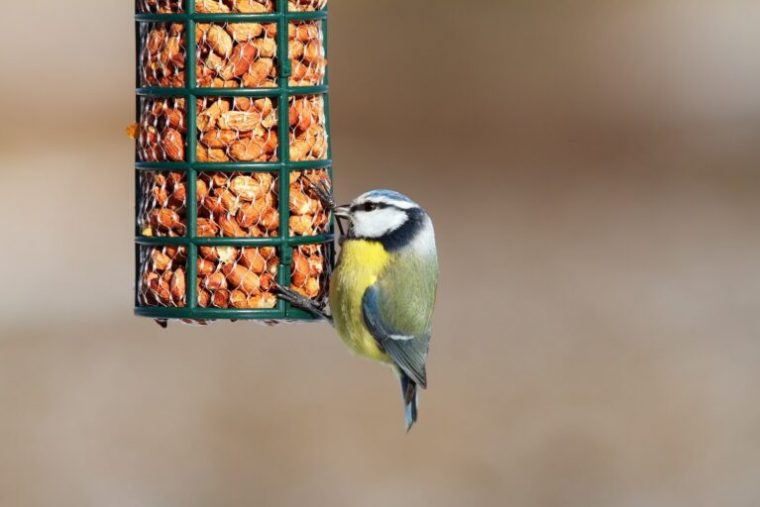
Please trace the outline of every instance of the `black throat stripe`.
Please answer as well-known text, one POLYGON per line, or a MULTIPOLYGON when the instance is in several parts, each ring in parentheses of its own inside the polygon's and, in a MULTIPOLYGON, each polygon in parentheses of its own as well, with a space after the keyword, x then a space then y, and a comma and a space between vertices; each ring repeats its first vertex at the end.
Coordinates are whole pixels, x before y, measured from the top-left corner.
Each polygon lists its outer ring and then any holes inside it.
POLYGON ((359 239, 367 241, 372 241, 381 243, 387 251, 397 251, 402 249, 409 244, 424 226, 425 212, 419 208, 411 208, 413 209, 404 210, 408 218, 406 222, 397 229, 379 238, 372 238, 355 236, 352 229, 347 236, 351 239, 359 239))

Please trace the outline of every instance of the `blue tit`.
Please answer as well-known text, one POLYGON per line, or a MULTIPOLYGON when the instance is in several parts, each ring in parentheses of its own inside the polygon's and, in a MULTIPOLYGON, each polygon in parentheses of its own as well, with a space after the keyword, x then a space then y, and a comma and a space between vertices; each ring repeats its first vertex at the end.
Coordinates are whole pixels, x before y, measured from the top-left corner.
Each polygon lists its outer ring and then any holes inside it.
POLYGON ((436 296, 439 271, 433 224, 426 211, 406 196, 391 190, 373 190, 360 196, 349 205, 336 207, 334 211, 337 218, 349 220, 348 232, 343 236, 337 265, 330 279, 329 303, 334 326, 344 342, 356 354, 391 366, 400 378, 407 431, 416 423, 418 412, 418 387, 427 388, 426 363, 431 337, 432 319, 436 296))

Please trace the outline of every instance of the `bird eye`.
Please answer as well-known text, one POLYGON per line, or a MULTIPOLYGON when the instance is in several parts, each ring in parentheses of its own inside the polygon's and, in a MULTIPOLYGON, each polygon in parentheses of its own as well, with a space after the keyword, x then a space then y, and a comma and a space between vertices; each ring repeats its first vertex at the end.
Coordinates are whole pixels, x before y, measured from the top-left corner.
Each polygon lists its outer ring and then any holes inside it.
POLYGON ((375 203, 370 202, 366 202, 363 206, 363 210, 366 212, 370 212, 375 210, 377 207, 375 203))

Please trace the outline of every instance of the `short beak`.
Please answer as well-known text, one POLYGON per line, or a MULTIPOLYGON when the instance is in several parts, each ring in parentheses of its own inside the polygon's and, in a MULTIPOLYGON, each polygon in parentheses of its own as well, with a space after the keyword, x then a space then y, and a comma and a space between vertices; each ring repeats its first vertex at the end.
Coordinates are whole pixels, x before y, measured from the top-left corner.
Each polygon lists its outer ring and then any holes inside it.
MULTIPOLYGON (((333 210, 340 233, 341 236, 345 236, 346 233, 342 219, 348 219, 350 223, 350 205, 344 205, 342 206, 336 206, 333 210)), ((350 225, 349 228, 350 231, 350 225)))
POLYGON ((333 211, 335 215, 336 216, 342 218, 350 218, 351 214, 350 213, 350 206, 348 205, 342 205, 344 206, 339 206, 335 207, 333 211))

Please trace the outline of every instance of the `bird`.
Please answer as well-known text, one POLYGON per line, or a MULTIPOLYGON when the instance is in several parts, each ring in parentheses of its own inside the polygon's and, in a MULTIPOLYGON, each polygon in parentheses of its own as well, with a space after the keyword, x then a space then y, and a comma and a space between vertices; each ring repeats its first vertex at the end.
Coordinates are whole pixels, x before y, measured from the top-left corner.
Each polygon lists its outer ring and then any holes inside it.
POLYGON ((348 205, 336 207, 334 213, 338 219, 348 219, 348 232, 341 240, 341 248, 336 267, 330 279, 329 302, 335 328, 347 346, 357 355, 391 365, 400 380, 407 432, 418 419, 418 388, 427 388, 426 363, 432 331, 432 318, 436 300, 439 270, 433 222, 427 212, 410 198, 396 191, 381 189, 364 193, 348 205))
POLYGON ((432 320, 437 294, 439 267, 434 228, 430 216, 422 207, 405 195, 393 190, 379 189, 364 193, 347 205, 335 206, 325 191, 320 192, 333 211, 343 233, 340 239, 340 249, 336 265, 330 276, 328 301, 329 310, 283 287, 278 288, 281 295, 288 301, 330 321, 345 344, 355 354, 390 366, 400 379, 406 429, 409 432, 418 419, 418 390, 427 388, 426 364, 432 333, 432 320), (347 231, 342 228, 342 220, 348 220, 347 231))

